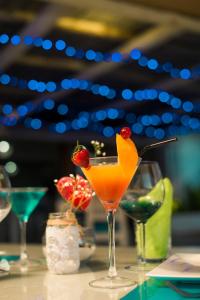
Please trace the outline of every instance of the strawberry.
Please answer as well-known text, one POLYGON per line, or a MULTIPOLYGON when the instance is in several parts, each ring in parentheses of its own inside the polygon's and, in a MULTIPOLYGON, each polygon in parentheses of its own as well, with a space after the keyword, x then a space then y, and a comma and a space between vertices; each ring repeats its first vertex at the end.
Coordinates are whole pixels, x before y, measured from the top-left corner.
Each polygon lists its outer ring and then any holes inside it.
POLYGON ((126 139, 130 138, 131 134, 131 129, 128 127, 123 127, 120 131, 120 135, 125 139, 126 139))
POLYGON ((83 146, 78 144, 74 150, 71 158, 72 162, 77 166, 87 168, 89 167, 89 151, 83 146))
POLYGON ((72 207, 84 211, 88 206, 89 205, 93 195, 93 192, 87 180, 85 180, 82 176, 78 175, 75 176, 77 177, 63 177, 56 181, 55 182, 57 189, 60 194, 64 199, 64 200, 69 201, 72 207))

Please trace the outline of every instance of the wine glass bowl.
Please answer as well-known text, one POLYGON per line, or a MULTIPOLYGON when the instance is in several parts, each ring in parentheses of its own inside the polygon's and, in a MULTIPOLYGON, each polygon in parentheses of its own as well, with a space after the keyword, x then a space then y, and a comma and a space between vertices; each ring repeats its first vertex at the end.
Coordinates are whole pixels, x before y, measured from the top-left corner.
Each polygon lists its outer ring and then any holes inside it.
MULTIPOLYGON (((10 211, 11 207, 9 196, 9 194, 7 193, 5 194, 0 194, 0 221, 1 223, 6 216, 7 216, 10 211)), ((11 186, 10 181, 8 175, 5 170, 3 166, 0 166, 0 191, 4 188, 8 188, 8 190, 11 186)))
POLYGON ((138 228, 139 226, 140 241, 141 241, 139 257, 141 262, 145 264, 145 224, 148 220, 161 206, 164 200, 165 194, 165 189, 163 181, 162 176, 158 163, 153 161, 142 161, 139 166, 134 177, 131 182, 128 189, 120 203, 120 207, 124 212, 126 214, 137 223, 138 228))
POLYGON ((0 222, 2 222, 8 214, 9 213, 11 209, 11 205, 9 199, 9 194, 5 193, 7 194, 2 194, 0 190, 0 222))
POLYGON ((91 170, 84 170, 84 173, 90 182, 101 203, 106 211, 112 210, 116 210, 118 208, 119 202, 123 193, 125 192, 126 188, 126 179, 121 174, 121 169, 118 163, 118 157, 114 156, 110 156, 106 157, 100 157, 90 158, 90 165, 95 168, 91 170))
POLYGON ((34 187, 17 187, 11 189, 10 198, 12 206, 12 210, 19 220, 23 222, 27 222, 31 214, 36 207, 39 203, 41 199, 44 195, 47 189, 46 188, 34 187))

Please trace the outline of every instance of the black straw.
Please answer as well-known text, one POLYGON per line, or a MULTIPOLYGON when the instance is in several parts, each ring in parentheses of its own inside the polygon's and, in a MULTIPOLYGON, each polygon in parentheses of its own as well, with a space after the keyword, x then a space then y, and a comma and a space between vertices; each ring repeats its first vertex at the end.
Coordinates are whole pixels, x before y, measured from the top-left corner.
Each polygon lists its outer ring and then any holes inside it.
POLYGON ((167 144, 171 142, 174 142, 178 140, 177 137, 175 137, 159 142, 145 146, 140 152, 139 156, 142 157, 146 151, 150 150, 151 149, 159 147, 165 144, 167 144))

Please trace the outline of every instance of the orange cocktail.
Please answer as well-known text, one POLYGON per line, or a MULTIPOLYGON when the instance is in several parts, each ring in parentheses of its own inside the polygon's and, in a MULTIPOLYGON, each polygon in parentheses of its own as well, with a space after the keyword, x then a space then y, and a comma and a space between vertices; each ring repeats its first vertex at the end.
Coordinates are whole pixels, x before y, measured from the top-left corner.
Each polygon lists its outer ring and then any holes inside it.
POLYGON ((130 286, 136 283, 132 280, 124 277, 119 277, 117 274, 115 260, 115 212, 118 207, 119 203, 131 180, 137 168, 139 161, 137 150, 132 140, 127 135, 127 128, 125 128, 125 134, 116 135, 117 156, 112 157, 102 157, 88 158, 88 151, 84 148, 78 148, 74 153, 71 160, 77 165, 79 165, 96 193, 107 213, 109 244, 109 265, 108 276, 93 281, 88 284, 93 287, 114 289, 115 288, 130 286))
POLYGON ((82 168, 83 172, 89 181, 105 209, 108 211, 116 210, 122 197, 126 190, 136 170, 138 162, 138 156, 137 151, 134 144, 131 139, 123 139, 120 135, 116 135, 116 139, 118 157, 104 157, 90 158, 90 168, 82 168))
POLYGON ((107 211, 116 210, 123 195, 126 190, 129 183, 129 176, 123 172, 123 170, 118 161, 117 157, 107 157, 103 158, 90 158, 90 168, 88 169, 83 168, 82 170, 92 186, 96 193, 103 206, 107 211))

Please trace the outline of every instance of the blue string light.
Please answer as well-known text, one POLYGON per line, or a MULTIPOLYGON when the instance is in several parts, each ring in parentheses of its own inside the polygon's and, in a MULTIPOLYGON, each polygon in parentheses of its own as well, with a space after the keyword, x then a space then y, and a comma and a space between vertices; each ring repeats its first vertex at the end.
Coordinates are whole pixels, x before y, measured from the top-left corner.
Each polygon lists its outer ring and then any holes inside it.
MULTIPOLYGON (((68 112, 68 106, 65 104, 61 104, 56 107, 55 102, 52 98, 47 98, 38 106, 35 105, 35 103, 30 101, 24 104, 17 107, 15 113, 17 117, 18 114, 18 119, 22 118, 32 111, 36 110, 40 111, 44 109, 48 110, 52 110, 56 108, 58 115, 66 115, 68 112)), ((136 121, 136 117, 133 113, 129 113, 125 115, 125 111, 123 110, 110 108, 106 110, 102 110, 92 113, 91 115, 87 112, 84 114, 88 114, 87 118, 91 117, 92 121, 96 122, 97 121, 102 121, 107 118, 112 120, 117 119, 121 119, 125 118, 125 120, 130 124, 136 121)), ((147 115, 139 116, 136 123, 138 122, 142 124, 142 126, 147 126, 151 125, 156 126, 160 125, 161 123, 168 124, 176 120, 177 116, 176 114, 170 112, 166 112, 160 116, 155 114, 153 115, 147 115)), ((2 106, 6 108, 4 108, 3 113, 7 115, 11 114, 14 109, 9 103, 2 106)), ((189 101, 184 101, 183 106, 184 110, 189 110, 193 107, 189 101)), ((74 125, 77 127, 77 124, 74 125)))
POLYGON ((65 132, 66 130, 66 126, 64 122, 60 122, 55 125, 55 130, 57 133, 61 133, 61 134, 65 132))
POLYGON ((12 45, 14 45, 15 46, 20 44, 21 40, 20 36, 19 35, 16 35, 12 36, 10 40, 12 45))
POLYGON ((7 34, 4 34, 0 35, 0 43, 3 44, 7 44, 9 41, 9 36, 7 34))
POLYGON ((103 135, 106 137, 112 137, 114 135, 114 131, 113 127, 109 126, 105 126, 107 127, 104 127, 103 131, 103 135))
POLYGON ((33 129, 37 130, 41 128, 42 127, 42 123, 40 119, 36 118, 34 119, 32 119, 30 123, 30 125, 33 129))
POLYGON ((21 79, 16 78, 4 73, 0 75, 0 83, 4 85, 11 84, 12 86, 14 80, 16 85, 16 79, 21 88, 25 86, 32 91, 36 91, 42 93, 46 91, 51 92, 57 91, 61 89, 67 90, 72 89, 86 90, 88 92, 104 97, 108 99, 114 99, 121 96, 123 100, 130 101, 137 101, 158 100, 170 106, 175 109, 181 109, 186 112, 196 111, 196 106, 190 101, 185 101, 171 94, 166 91, 161 91, 156 89, 132 90, 126 88, 120 91, 106 85, 97 84, 90 81, 77 79, 78 78, 66 78, 57 83, 53 81, 50 81, 46 83, 42 81, 38 81, 34 79, 30 79, 29 81, 25 81, 21 79))
POLYGON ((49 98, 50 99, 46 99, 43 103, 44 108, 48 110, 52 110, 53 109, 55 105, 55 101, 54 100, 49 98))
MULTIPOLYGON (((169 136, 175 134, 185 134, 190 132, 191 130, 195 132, 200 132, 200 123, 199 119, 195 118, 191 119, 189 115, 180 116, 170 112, 165 112, 160 116, 155 114, 153 115, 145 115, 136 117, 134 113, 129 113, 125 115, 125 119, 130 125, 134 133, 140 135, 145 135, 148 137, 153 137, 157 139, 161 139, 166 136, 169 136), (176 124, 180 123, 184 125, 182 127, 174 125, 169 126, 169 128, 164 130, 163 128, 156 128, 153 126, 158 126, 162 124, 169 124, 170 122, 176 124), (187 124, 185 119, 187 118, 187 124)), ((80 112, 78 118, 71 121, 71 124, 68 120, 64 127, 63 122, 55 123, 59 125, 50 126, 52 130, 60 134, 62 134, 71 129, 74 130, 79 130, 83 128, 87 128, 90 124, 90 130, 92 125, 96 132, 98 132, 106 136, 111 136, 115 133, 117 129, 113 131, 109 129, 104 131, 104 126, 98 122, 105 120, 106 118, 111 119, 119 118, 120 110, 110 108, 106 110, 101 110, 94 113, 84 112, 80 112), (118 117, 115 115, 117 110, 118 117), (94 122, 99 125, 94 125, 93 121, 94 122)), ((7 126, 13 126, 17 124, 16 118, 11 117, 6 119, 2 123, 7 126)), ((25 120, 26 125, 29 119, 29 128, 36 129, 38 130, 42 125, 38 125, 30 122, 30 117, 25 120)), ((30 108, 32 107, 29 102, 30 108)), ((124 118, 124 112, 121 110, 123 113, 124 118)), ((52 108, 54 108, 54 104, 52 108)))
POLYGON ((20 117, 24 117, 28 112, 28 110, 27 106, 23 105, 19 105, 16 110, 18 114, 20 117))
POLYGON ((60 51, 64 50, 66 48, 66 44, 65 41, 61 40, 57 40, 55 44, 56 49, 60 51))
POLYGON ((147 68, 158 73, 164 72, 169 74, 173 78, 179 78, 184 80, 197 79, 200 75, 200 67, 191 69, 185 68, 182 69, 174 67, 172 63, 168 62, 162 64, 155 58, 149 58, 143 55, 139 49, 132 49, 128 54, 123 54, 119 52, 109 53, 104 53, 90 49, 85 51, 81 49, 77 49, 74 47, 69 45, 63 40, 59 40, 53 41, 49 39, 43 39, 39 37, 34 38, 30 36, 21 37, 18 35, 9 36, 9 35, 5 33, 0 35, 0 43, 5 44, 10 43, 15 46, 19 45, 20 43, 24 44, 28 46, 33 46, 40 47, 45 50, 48 51, 53 48, 58 51, 64 51, 67 56, 76 58, 81 59, 87 59, 88 61, 101 62, 103 61, 119 63, 123 62, 125 63, 130 62, 133 60, 137 62, 139 66, 147 68))
POLYGON ((43 41, 42 38, 38 37, 36 38, 32 41, 34 46, 37 47, 42 47, 44 50, 45 48, 41 46, 43 45, 43 41))
POLYGON ((2 74, 0 77, 0 83, 4 85, 8 85, 10 83, 11 79, 11 77, 7 74, 2 74))
MULTIPOLYGON (((91 114, 87 112, 81 112, 78 118, 71 121, 59 122, 49 127, 56 132, 61 134, 71 129, 76 130, 87 128, 90 124, 95 131, 99 132, 108 137, 113 136, 117 129, 110 126, 104 126, 98 122, 108 119, 113 120, 123 118, 131 125, 133 132, 140 135, 144 135, 161 139, 175 132, 181 134, 185 134, 191 131, 200 132, 200 119, 185 115, 180 117, 167 111, 161 115, 145 115, 136 117, 133 113, 125 114, 124 110, 119 110, 111 108, 110 109, 98 111, 91 114), (167 125, 173 123, 166 129, 154 127, 163 124, 167 125), (177 127, 178 122, 183 125, 177 127)), ((135 90, 125 89, 118 91, 108 86, 90 82, 86 80, 80 80, 75 78, 69 79, 64 79, 58 83, 53 81, 45 82, 32 79, 28 81, 11 76, 8 74, 0 74, 0 83, 4 85, 10 84, 21 88, 25 88, 42 93, 46 91, 50 93, 62 89, 76 89, 85 90, 91 92, 95 95, 99 95, 108 99, 113 99, 120 96, 127 101, 137 101, 158 100, 171 106, 175 109, 180 109, 189 113, 198 110, 198 106, 190 101, 184 101, 165 91, 153 89, 135 90)), ((118 52, 109 54, 105 53, 97 52, 92 49, 85 51, 67 45, 65 41, 61 40, 54 42, 50 40, 44 40, 40 37, 34 38, 27 36, 23 38, 17 35, 9 37, 6 33, 0 36, 0 43, 5 44, 9 42, 16 47, 21 43, 28 45, 33 45, 37 47, 41 47, 45 50, 51 50, 54 46, 57 51, 64 51, 67 56, 80 58, 85 58, 91 61, 102 62, 100 61, 125 62, 129 62, 131 59, 136 60, 141 67, 146 67, 157 72, 167 72, 174 78, 180 78, 187 80, 193 77, 197 78, 200 73, 200 68, 195 68, 195 70, 183 69, 176 68, 169 62, 162 65, 154 58, 148 58, 142 55, 141 50, 133 49, 127 56, 118 52)), ((1 125, 10 126, 15 126, 18 122, 17 115, 22 118, 38 107, 31 101, 17 107, 15 113, 13 106, 9 104, 5 104, 1 109, 5 116, 0 117, 1 125)), ((55 101, 50 98, 43 101, 42 105, 43 109, 51 110, 57 108, 58 115, 66 115, 68 112, 68 106, 63 103, 56 107, 55 101)), ((41 129, 44 125, 42 120, 37 118, 26 118, 24 122, 24 126, 37 130, 41 129)))
MULTIPOLYGON (((191 132, 200 132, 200 120, 197 118, 191 117, 187 115, 180 116, 169 112, 164 112, 161 116, 157 115, 145 115, 136 117, 134 113, 128 113, 125 117, 125 119, 128 119, 133 132, 138 135, 144 135, 148 137, 153 138, 160 140, 167 136, 178 134, 186 134, 191 132), (166 128, 154 127, 162 124, 169 124, 171 120, 172 125, 166 128), (181 124, 180 127, 176 125, 181 124)), ((102 116, 97 120, 92 118, 94 113, 85 112, 81 112, 78 114, 78 118, 71 120, 71 123, 69 120, 63 121, 53 124, 48 125, 49 130, 55 132, 59 134, 63 134, 70 130, 79 130, 84 129, 88 127, 92 130, 96 131, 102 134, 106 137, 112 137, 115 133, 119 131, 118 127, 107 126, 103 126, 99 121, 102 119, 109 118, 111 111, 116 113, 116 109, 109 108, 111 109, 97 111, 95 114, 97 116, 102 116)), ((24 120, 24 126, 36 130, 38 130, 44 127, 45 122, 38 118, 31 118, 29 117, 24 120)), ((7 126, 14 126, 18 123, 16 117, 12 115, 8 117, 0 117, 0 121, 2 125, 7 126)))
POLYGON ((186 112, 192 112, 194 108, 194 106, 192 102, 190 101, 185 101, 183 104, 183 110, 186 112))
POLYGON ((42 41, 42 47, 44 50, 48 50, 51 49, 53 44, 51 40, 46 40, 42 41))
POLYGON ((4 106, 3 104, 2 111, 5 115, 8 115, 12 113, 13 111, 13 106, 9 104, 5 104, 4 106))
POLYGON ((62 115, 66 115, 67 114, 69 109, 68 110, 68 106, 64 104, 60 104, 59 106, 58 104, 57 110, 58 114, 62 115))

